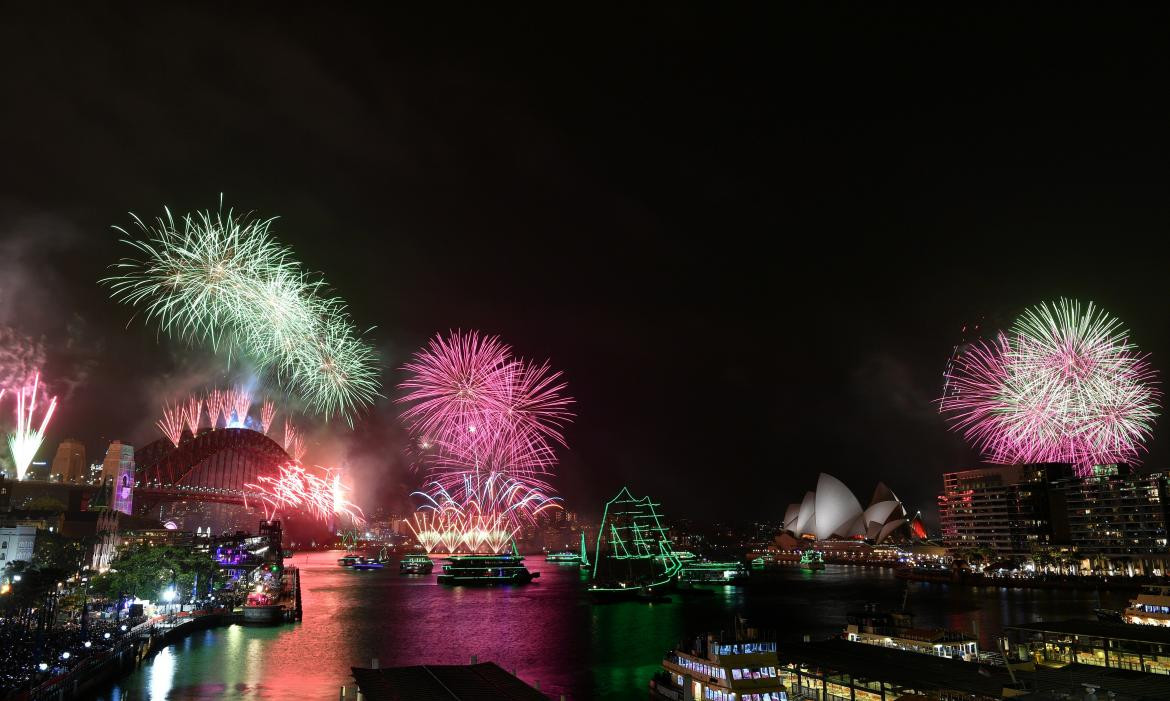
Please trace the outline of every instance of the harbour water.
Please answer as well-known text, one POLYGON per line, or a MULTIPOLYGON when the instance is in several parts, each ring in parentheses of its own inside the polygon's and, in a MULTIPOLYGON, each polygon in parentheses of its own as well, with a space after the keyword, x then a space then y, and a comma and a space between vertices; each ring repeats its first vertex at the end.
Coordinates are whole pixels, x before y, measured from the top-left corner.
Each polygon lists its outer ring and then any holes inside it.
POLYGON ((1126 594, 1071 591, 979 588, 898 580, 892 570, 830 564, 824 571, 785 570, 775 582, 758 586, 713 588, 710 595, 675 597, 671 604, 627 603, 592 605, 585 596, 578 568, 547 564, 537 556, 526 561, 541 577, 529 586, 496 589, 450 588, 437 585, 434 576, 400 576, 395 569, 360 573, 336 566, 337 553, 298 554, 290 563, 301 567, 305 620, 278 627, 231 627, 201 632, 161 651, 153 660, 97 697, 103 701, 217 699, 336 700, 340 685, 351 685, 350 666, 368 666, 374 657, 383 665, 465 664, 473 657, 498 663, 556 699, 645 699, 647 682, 674 643, 693 634, 730 628, 737 612, 761 628, 776 630, 781 641, 832 636, 844 627, 846 612, 868 602, 899 607, 905 596, 919 626, 977 630, 983 646, 992 644, 1005 623, 1092 616, 1093 608, 1123 608, 1126 594))

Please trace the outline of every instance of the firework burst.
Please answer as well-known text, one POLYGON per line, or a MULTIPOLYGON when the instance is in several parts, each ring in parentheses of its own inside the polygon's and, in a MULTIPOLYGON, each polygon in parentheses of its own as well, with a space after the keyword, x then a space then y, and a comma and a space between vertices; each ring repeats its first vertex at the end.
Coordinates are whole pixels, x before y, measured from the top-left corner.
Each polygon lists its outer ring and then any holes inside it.
POLYGON ((237 387, 228 393, 230 398, 230 403, 235 416, 234 425, 242 427, 246 425, 249 410, 252 403, 252 395, 243 387, 237 387))
POLYGON ((184 425, 186 412, 184 407, 180 405, 172 406, 164 405, 163 410, 163 418, 155 423, 165 436, 177 447, 180 442, 184 425))
POLYGON ((1054 304, 1041 304, 1024 312, 1009 331, 992 341, 974 345, 958 357, 947 380, 951 390, 939 403, 951 422, 990 461, 1000 463, 1058 462, 1075 464, 1082 473, 1093 465, 1139 461, 1159 411, 1160 394, 1156 387, 1156 373, 1129 338, 1122 324, 1091 304, 1084 308, 1076 301, 1062 300, 1054 304))
POLYGON ((339 414, 351 422, 354 411, 373 403, 380 390, 376 355, 354 325, 340 299, 326 297, 324 281, 304 273, 288 248, 278 244, 268 232, 273 220, 253 220, 221 211, 217 213, 203 212, 176 220, 168 210, 150 225, 136 217, 132 218, 143 238, 135 239, 120 228, 137 257, 124 259, 115 266, 119 274, 104 279, 115 299, 142 309, 145 317, 167 334, 191 342, 207 343, 214 349, 247 356, 326 418, 339 414))
POLYGON ((284 421, 284 446, 285 450, 298 464, 303 459, 305 451, 304 439, 299 431, 289 420, 284 421))
POLYGON ((262 405, 260 417, 261 428, 261 432, 267 434, 275 416, 275 404, 270 400, 266 400, 262 405))
POLYGON ((183 418, 186 427, 193 437, 198 433, 203 407, 203 398, 192 394, 187 400, 184 407, 183 418))
POLYGON ((324 477, 315 474, 298 464, 290 463, 278 467, 277 476, 260 476, 256 483, 248 483, 243 486, 265 505, 266 518, 271 519, 281 511, 300 511, 309 513, 320 520, 328 522, 338 518, 348 519, 355 526, 366 523, 361 509, 350 501, 351 489, 342 482, 340 472, 332 468, 317 468, 324 471, 324 477))
POLYGON ((23 480, 44 439, 44 433, 55 411, 57 404, 57 397, 51 397, 37 428, 35 420, 38 398, 42 393, 46 398, 48 394, 40 383, 40 375, 38 371, 33 376, 30 384, 20 388, 15 393, 16 405, 15 409, 16 431, 7 438, 16 471, 17 480, 23 480))
POLYGON ((562 426, 571 419, 571 398, 565 396, 560 374, 543 365, 514 358, 511 349, 496 337, 456 331, 446 337, 436 336, 405 365, 409 377, 401 385, 407 407, 403 413, 419 453, 418 465, 426 469, 431 484, 425 492, 418 492, 426 501, 415 525, 420 542, 456 547, 497 550, 525 523, 531 523, 540 512, 558 505, 551 486, 541 478, 556 466, 555 445, 564 445, 562 426))

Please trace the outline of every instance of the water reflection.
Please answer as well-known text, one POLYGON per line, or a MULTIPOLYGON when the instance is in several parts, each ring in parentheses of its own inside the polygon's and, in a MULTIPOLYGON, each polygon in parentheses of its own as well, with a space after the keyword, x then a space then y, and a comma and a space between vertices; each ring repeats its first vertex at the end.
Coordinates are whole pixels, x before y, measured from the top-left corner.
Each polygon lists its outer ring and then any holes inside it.
POLYGON ((465 664, 473 657, 496 662, 556 698, 562 694, 571 699, 623 699, 645 697, 647 682, 668 649, 686 636, 732 628, 737 612, 762 628, 775 630, 782 641, 798 640, 805 633, 824 638, 844 628, 846 612, 868 602, 899 607, 905 599, 920 627, 977 628, 983 646, 991 645, 1004 623, 1091 615, 1092 608, 1124 606, 1125 595, 1098 598, 1094 593, 1027 590, 987 590, 942 584, 902 582, 889 571, 836 565, 819 572, 785 571, 778 582, 761 586, 716 588, 706 595, 675 597, 675 603, 591 605, 583 594, 578 569, 529 561, 542 576, 530 586, 499 589, 444 588, 435 583, 434 575, 410 578, 393 572, 355 572, 336 567, 336 554, 323 553, 293 558, 302 571, 305 619, 299 624, 268 628, 234 626, 200 633, 162 652, 151 662, 99 698, 108 701, 151 699, 336 699, 341 684, 351 685, 350 668, 378 658, 382 665, 465 664))

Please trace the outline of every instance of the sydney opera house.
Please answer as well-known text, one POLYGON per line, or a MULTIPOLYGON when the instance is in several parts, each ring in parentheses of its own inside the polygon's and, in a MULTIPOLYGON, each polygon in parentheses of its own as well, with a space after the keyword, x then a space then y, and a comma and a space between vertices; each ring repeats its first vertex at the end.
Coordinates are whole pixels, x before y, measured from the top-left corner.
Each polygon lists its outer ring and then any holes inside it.
POLYGON ((807 492, 800 504, 789 504, 784 519, 784 530, 795 538, 820 540, 840 539, 863 540, 877 545, 888 540, 906 542, 924 539, 927 534, 919 515, 911 517, 903 504, 883 482, 878 484, 868 507, 864 508, 845 484, 828 474, 820 473, 815 492, 807 492))

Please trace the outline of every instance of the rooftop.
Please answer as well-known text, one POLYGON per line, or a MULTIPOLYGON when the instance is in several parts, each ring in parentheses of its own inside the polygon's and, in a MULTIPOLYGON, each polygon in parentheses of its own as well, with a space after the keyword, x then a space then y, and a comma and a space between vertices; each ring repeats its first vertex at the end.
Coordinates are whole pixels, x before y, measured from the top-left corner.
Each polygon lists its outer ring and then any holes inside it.
POLYGON ((353 675, 364 697, 369 701, 549 701, 546 696, 492 662, 467 665, 430 665, 382 668, 378 669, 352 668, 353 675))
POLYGON ((1044 633, 1105 638, 1137 642, 1170 644, 1170 629, 1166 627, 1104 622, 1092 620, 1075 620, 1051 621, 1005 626, 1006 629, 1024 632, 1044 633))
POLYGON ((825 641, 780 646, 779 655, 782 662, 799 662, 848 673, 855 678, 886 681, 924 691, 945 689, 996 697, 1000 697, 1004 687, 1012 683, 1005 668, 998 668, 878 646, 833 639, 825 641), (980 674, 981 668, 991 676, 980 674))

